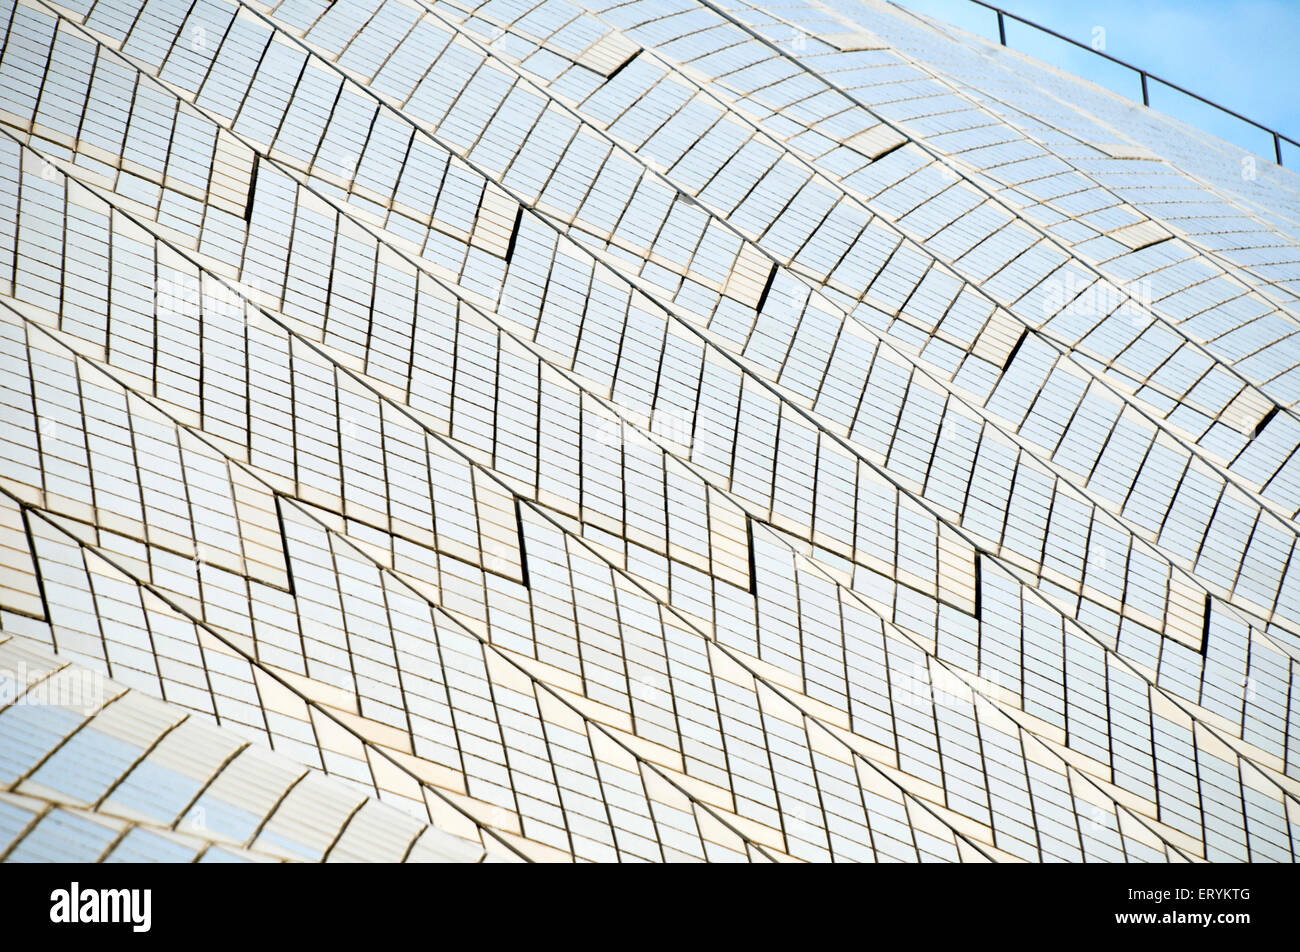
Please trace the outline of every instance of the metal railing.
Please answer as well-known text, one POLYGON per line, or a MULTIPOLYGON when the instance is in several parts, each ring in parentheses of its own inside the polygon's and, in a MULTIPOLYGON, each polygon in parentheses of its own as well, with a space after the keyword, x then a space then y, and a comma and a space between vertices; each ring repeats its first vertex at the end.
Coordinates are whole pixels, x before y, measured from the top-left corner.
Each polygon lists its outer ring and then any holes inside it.
POLYGON ((971 3, 996 13, 999 43, 1008 47, 1006 32, 1006 19, 1010 19, 1098 56, 1138 74, 1140 82, 1143 105, 1150 107, 1149 83, 1154 82, 1180 93, 1211 107, 1219 112, 1243 122, 1271 136, 1276 161, 1279 166, 1284 165, 1281 144, 1284 141, 1300 149, 1300 142, 1218 103, 1101 50, 982 0, 969 0, 971 3))

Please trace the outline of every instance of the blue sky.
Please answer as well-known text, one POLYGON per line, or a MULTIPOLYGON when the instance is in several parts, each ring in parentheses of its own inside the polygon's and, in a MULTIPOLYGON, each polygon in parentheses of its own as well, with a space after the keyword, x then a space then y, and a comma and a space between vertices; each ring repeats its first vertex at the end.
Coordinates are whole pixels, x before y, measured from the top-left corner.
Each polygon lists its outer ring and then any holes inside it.
MULTIPOLYGON (((1300 56, 1295 48, 1300 35, 1300 0, 993 0, 998 6, 1089 44, 1097 27, 1103 28, 1106 52, 1170 80, 1300 141, 1300 56)), ((1008 45, 1139 100, 1140 82, 1134 73, 1008 20, 1008 45)), ((1152 106, 1271 158, 1271 137, 1152 83, 1152 106)), ((997 38, 995 14, 966 0, 898 0, 902 4, 987 37, 997 38)), ((1285 164, 1300 169, 1300 150, 1283 143, 1285 164)))

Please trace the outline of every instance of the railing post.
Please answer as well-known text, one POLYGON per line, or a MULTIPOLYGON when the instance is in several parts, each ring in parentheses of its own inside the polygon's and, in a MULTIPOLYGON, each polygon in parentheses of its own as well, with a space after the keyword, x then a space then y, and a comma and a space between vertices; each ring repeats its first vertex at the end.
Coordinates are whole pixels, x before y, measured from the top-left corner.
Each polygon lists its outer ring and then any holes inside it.
POLYGON ((1283 165, 1279 134, 1274 131, 1273 136, 1276 159, 1279 166, 1283 165))
POLYGON ((1143 105, 1149 107, 1149 95, 1147 78, 1147 74, 1143 71, 1140 71, 1143 105))
POLYGON ((1003 11, 997 10, 997 16, 1000 42, 1004 47, 1007 45, 1006 38, 1005 25, 1003 11))

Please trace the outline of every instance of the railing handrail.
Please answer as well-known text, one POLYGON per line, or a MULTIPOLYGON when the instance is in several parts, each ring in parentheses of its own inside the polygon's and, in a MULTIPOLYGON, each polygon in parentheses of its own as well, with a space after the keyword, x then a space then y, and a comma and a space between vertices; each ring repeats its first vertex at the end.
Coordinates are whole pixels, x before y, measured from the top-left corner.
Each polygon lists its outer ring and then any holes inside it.
POLYGON ((1281 142, 1285 141, 1293 146, 1300 147, 1300 142, 1274 129, 1211 100, 1178 84, 1163 78, 1099 49, 983 0, 968 0, 973 3, 996 13, 1000 45, 1007 46, 1004 18, 1008 18, 1070 44, 1135 72, 1140 76, 1143 105, 1150 107, 1148 80, 1152 80, 1168 88, 1172 89, 1246 123, 1270 135, 1273 140, 1276 161, 1279 166, 1283 165, 1281 142))

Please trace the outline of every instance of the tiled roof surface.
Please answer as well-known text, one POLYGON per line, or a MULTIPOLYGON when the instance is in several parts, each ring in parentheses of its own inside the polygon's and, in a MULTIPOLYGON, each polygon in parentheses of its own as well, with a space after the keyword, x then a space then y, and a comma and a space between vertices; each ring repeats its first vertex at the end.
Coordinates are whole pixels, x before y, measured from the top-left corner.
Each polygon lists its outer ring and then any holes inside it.
POLYGON ((93 712, 0 696, 0 857, 642 860, 1292 860, 1300 842, 1300 177, 1186 126, 1010 51, 880 2, 648 0, 622 4, 344 0, 20 2, 0 15, 0 502, 0 656, 100 686, 93 712))

